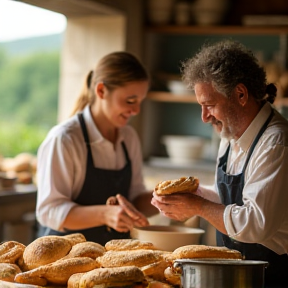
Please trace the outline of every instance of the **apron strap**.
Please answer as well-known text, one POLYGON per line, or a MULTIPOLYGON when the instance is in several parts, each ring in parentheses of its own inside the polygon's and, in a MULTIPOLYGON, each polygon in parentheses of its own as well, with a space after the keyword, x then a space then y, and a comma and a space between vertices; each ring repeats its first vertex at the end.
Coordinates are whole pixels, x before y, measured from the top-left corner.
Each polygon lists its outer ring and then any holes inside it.
POLYGON ((267 127, 274 115, 274 111, 273 108, 269 116, 260 130, 258 134, 254 140, 249 151, 247 156, 246 161, 243 168, 242 173, 246 172, 245 171, 251 156, 254 150, 254 149, 262 135, 266 129, 267 127))
POLYGON ((88 158, 89 156, 91 160, 92 158, 92 153, 91 149, 90 144, 88 133, 84 119, 83 114, 84 113, 79 113, 77 114, 82 130, 82 131, 86 145, 88 152, 88 158))

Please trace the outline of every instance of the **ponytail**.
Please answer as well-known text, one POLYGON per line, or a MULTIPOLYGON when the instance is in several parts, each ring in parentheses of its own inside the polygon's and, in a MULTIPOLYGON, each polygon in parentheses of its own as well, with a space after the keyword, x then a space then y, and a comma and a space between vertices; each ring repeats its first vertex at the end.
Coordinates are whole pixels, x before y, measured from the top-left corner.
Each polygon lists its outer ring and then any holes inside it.
POLYGON ((72 111, 71 116, 72 116, 83 110, 84 108, 87 104, 91 104, 93 101, 92 97, 91 96, 91 92, 90 90, 92 77, 93 75, 93 71, 91 70, 87 75, 84 82, 82 89, 78 98, 76 101, 76 102, 72 111))
POLYGON ((277 95, 277 90, 276 86, 272 83, 271 83, 266 86, 266 91, 265 91, 268 96, 264 99, 267 101, 271 103, 272 104, 273 104, 277 95))

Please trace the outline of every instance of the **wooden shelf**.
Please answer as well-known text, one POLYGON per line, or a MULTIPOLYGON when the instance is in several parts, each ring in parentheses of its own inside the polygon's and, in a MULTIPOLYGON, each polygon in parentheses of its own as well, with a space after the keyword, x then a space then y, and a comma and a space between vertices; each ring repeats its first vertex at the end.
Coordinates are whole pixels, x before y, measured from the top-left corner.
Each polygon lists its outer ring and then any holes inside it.
POLYGON ((190 94, 185 95, 173 94, 169 92, 160 92, 162 91, 157 92, 151 91, 150 93, 149 91, 147 98, 154 101, 163 102, 170 102, 189 103, 197 103, 197 101, 195 95, 192 94, 188 95, 190 94))
POLYGON ((230 34, 261 35, 279 35, 284 34, 282 35, 288 34, 288 26, 202 26, 192 25, 186 26, 168 25, 162 26, 150 26, 146 27, 146 31, 149 32, 167 34, 190 34, 199 35, 230 34))
MULTIPOLYGON (((156 91, 152 91, 148 93, 147 98, 153 101, 162 102, 167 102, 186 103, 198 103, 194 94, 181 95, 177 94, 173 94, 169 92, 156 91)), ((276 107, 280 107, 285 106, 283 107, 288 107, 288 98, 284 98, 278 97, 280 98, 276 98, 275 103, 274 103, 276 107)))

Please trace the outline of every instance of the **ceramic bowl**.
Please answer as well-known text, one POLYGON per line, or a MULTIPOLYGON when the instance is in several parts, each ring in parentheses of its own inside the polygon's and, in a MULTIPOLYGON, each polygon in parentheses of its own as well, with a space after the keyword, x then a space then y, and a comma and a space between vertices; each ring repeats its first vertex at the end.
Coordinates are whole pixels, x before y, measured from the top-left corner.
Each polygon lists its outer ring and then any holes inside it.
POLYGON ((180 226, 171 226, 151 225, 146 227, 133 228, 131 232, 131 237, 134 239, 138 239, 142 241, 147 241, 153 243, 156 248, 161 250, 168 251, 174 251, 176 248, 187 245, 199 244, 201 236, 206 232, 204 230, 197 228, 192 228, 180 226))

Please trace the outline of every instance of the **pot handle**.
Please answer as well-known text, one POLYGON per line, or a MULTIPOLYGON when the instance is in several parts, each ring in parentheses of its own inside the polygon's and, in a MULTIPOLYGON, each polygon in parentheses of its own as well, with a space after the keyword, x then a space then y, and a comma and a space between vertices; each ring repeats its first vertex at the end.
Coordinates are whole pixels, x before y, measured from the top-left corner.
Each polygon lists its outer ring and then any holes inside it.
POLYGON ((182 264, 178 262, 174 262, 173 265, 174 270, 176 273, 181 275, 182 273, 182 264))

